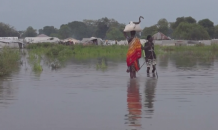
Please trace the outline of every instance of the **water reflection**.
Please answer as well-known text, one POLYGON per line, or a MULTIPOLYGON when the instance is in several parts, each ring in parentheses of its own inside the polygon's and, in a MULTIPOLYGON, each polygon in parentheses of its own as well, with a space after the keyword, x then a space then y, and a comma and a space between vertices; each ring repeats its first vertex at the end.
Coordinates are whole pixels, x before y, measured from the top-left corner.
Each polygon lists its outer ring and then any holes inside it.
POLYGON ((208 57, 197 58, 187 55, 189 54, 183 53, 174 53, 170 54, 165 54, 158 57, 159 62, 159 66, 164 69, 164 68, 168 67, 168 66, 170 62, 174 64, 172 65, 175 66, 177 68, 191 68, 193 69, 200 66, 205 67, 205 66, 208 67, 214 66, 213 65, 215 61, 215 59, 210 57, 206 58, 208 57))
POLYGON ((141 108, 142 110, 141 98, 140 94, 139 85, 136 79, 132 80, 131 79, 127 87, 127 108, 129 113, 126 116, 126 123, 129 127, 128 128, 132 130, 135 129, 133 130, 137 129, 137 130, 141 129, 141 115, 142 113, 141 108))
POLYGON ((14 100, 14 96, 16 91, 15 90, 14 84, 10 82, 10 79, 8 78, 4 78, 6 79, 0 79, 0 105, 1 107, 3 103, 3 106, 9 104, 11 100, 14 100), (2 80, 6 80, 5 82, 2 80))
POLYGON ((159 62, 159 66, 163 68, 166 68, 168 66, 169 60, 169 55, 167 54, 163 55, 160 55, 157 60, 159 62))
POLYGON ((154 105, 153 105, 155 97, 155 91, 157 83, 157 79, 153 78, 147 78, 145 83, 145 87, 144 91, 145 99, 144 103, 145 111, 146 118, 152 118, 152 116, 154 112, 154 105))

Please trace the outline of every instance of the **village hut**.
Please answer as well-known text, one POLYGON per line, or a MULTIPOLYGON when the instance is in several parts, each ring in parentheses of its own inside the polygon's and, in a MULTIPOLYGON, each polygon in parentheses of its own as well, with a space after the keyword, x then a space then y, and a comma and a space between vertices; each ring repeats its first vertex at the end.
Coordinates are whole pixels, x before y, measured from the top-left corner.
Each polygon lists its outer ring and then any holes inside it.
POLYGON ((163 34, 164 33, 159 32, 153 35, 153 37, 154 40, 170 40, 170 38, 163 34))
POLYGON ((21 48, 19 49, 23 48, 23 41, 19 39, 17 38, 19 37, 0 37, 0 48, 6 47, 13 48, 21 48))
POLYGON ((80 41, 73 38, 66 38, 68 39, 64 39, 63 42, 64 44, 68 45, 72 45, 73 44, 74 45, 80 43, 80 41))
POLYGON ((83 45, 102 45, 103 44, 103 40, 100 38, 93 37, 89 38, 83 38, 81 42, 83 45))
POLYGON ((44 34, 41 34, 36 37, 50 37, 44 34))

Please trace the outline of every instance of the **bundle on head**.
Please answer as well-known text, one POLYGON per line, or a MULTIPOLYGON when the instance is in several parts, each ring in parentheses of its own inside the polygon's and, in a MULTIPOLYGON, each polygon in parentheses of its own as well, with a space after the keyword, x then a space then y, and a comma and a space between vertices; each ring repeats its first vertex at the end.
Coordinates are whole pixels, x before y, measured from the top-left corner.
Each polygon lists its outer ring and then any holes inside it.
POLYGON ((141 16, 139 18, 139 22, 132 22, 132 21, 127 25, 126 26, 124 30, 124 32, 129 32, 133 31, 140 32, 142 31, 141 26, 140 28, 141 18, 145 19, 141 16))

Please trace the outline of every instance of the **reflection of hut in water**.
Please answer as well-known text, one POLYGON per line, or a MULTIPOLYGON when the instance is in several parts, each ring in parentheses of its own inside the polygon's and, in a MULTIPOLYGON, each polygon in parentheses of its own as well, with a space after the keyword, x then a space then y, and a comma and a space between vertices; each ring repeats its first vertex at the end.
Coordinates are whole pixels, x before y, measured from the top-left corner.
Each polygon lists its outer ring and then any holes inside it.
POLYGON ((147 79, 145 84, 145 88, 144 92, 145 94, 145 98, 144 107, 145 105, 146 118, 151 118, 154 112, 154 106, 153 106, 155 95, 155 90, 157 82, 157 80, 155 79, 147 79))
POLYGON ((128 86, 127 95, 127 106, 129 113, 126 120, 127 120, 126 124, 128 124, 129 128, 134 129, 140 129, 141 127, 141 116, 142 112, 141 111, 142 107, 140 94, 139 89, 139 85, 138 85, 136 80, 131 80, 128 86))

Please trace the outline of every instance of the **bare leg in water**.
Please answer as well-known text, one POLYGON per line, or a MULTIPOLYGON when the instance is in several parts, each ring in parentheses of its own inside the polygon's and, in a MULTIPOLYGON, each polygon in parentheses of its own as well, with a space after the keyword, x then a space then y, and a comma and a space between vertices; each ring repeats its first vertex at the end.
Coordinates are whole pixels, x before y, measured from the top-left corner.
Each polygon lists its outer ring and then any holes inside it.
POLYGON ((148 75, 150 71, 150 67, 147 67, 147 73, 148 75))
POLYGON ((133 72, 133 77, 136 78, 136 71, 133 72))
POLYGON ((134 72, 130 71, 130 76, 131 80, 133 77, 133 73, 134 72))
POLYGON ((131 71, 130 73, 130 77, 131 79, 136 78, 136 71, 131 71))
POLYGON ((152 73, 155 73, 156 67, 156 65, 153 65, 153 68, 152 73))

